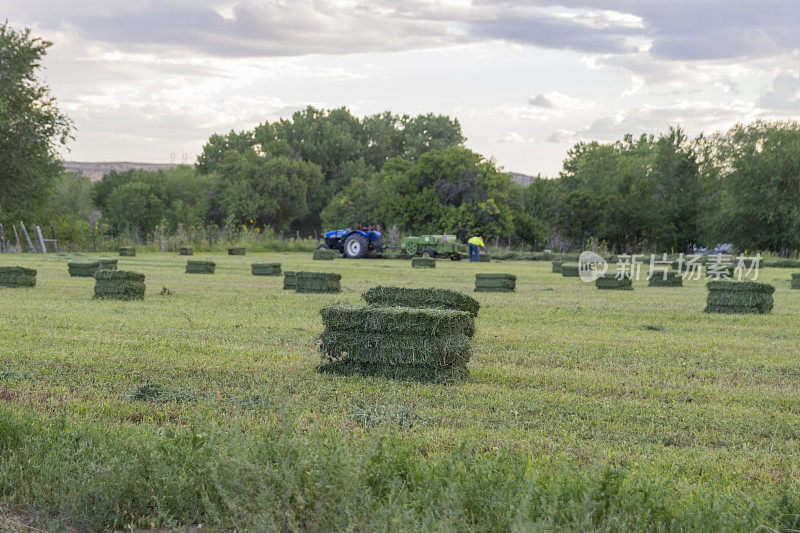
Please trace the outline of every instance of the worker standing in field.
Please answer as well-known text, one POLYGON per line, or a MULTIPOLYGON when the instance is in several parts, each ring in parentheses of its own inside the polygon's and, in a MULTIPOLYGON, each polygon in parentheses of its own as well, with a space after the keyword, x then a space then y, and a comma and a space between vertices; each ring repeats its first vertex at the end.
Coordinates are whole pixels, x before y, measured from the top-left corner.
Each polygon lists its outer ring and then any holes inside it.
POLYGON ((474 236, 468 240, 469 260, 471 262, 479 262, 479 250, 482 249, 486 251, 485 244, 481 236, 474 236))

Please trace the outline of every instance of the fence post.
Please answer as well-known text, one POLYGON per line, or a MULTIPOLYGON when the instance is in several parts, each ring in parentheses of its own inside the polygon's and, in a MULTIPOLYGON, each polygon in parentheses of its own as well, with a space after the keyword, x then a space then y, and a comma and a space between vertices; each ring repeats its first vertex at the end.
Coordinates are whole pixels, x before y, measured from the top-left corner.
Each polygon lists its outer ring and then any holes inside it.
POLYGON ((36 249, 31 240, 28 234, 24 225, 23 221, 20 221, 21 229, 26 239, 29 249, 32 253, 36 253, 36 249))

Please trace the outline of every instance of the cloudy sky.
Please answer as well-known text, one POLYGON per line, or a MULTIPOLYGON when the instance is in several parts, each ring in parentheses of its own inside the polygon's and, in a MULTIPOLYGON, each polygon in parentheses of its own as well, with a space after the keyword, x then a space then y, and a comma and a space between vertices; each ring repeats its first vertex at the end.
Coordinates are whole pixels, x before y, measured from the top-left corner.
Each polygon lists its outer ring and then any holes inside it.
POLYGON ((385 111, 412 114, 432 112, 459 117, 469 147, 497 160, 506 170, 555 176, 569 147, 580 139, 616 140, 626 133, 659 132, 680 124, 691 134, 715 131, 757 119, 800 119, 800 0, 537 0, 508 2, 485 0, 280 0, 125 0, 93 0, 62 2, 47 0, 3 0, 3 14, 13 26, 27 26, 54 43, 45 61, 45 77, 78 130, 67 160, 170 162, 172 157, 193 161, 210 133, 249 129, 260 122, 285 117, 308 105, 328 108, 346 106, 358 116, 385 111))

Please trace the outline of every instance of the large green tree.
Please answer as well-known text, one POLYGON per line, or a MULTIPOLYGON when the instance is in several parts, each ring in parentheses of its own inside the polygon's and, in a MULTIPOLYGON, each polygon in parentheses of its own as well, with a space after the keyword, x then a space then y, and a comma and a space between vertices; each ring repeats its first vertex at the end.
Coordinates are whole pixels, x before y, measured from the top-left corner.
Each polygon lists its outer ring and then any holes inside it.
POLYGON ((0 221, 10 222, 39 215, 48 203, 53 185, 62 169, 57 150, 59 146, 66 144, 71 137, 73 126, 67 116, 60 111, 49 87, 38 78, 42 59, 52 43, 32 36, 30 29, 16 30, 5 23, 0 26, 0 221))

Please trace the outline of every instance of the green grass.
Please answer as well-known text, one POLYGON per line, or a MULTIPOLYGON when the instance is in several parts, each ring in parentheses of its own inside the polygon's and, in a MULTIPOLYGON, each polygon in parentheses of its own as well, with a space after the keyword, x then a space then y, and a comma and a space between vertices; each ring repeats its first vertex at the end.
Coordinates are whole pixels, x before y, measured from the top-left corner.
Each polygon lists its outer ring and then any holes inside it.
POLYGON ((703 314, 707 292, 703 281, 686 281, 683 288, 648 287, 645 278, 634 282, 634 291, 598 291, 593 284, 551 273, 549 262, 438 262, 435 270, 416 270, 406 261, 337 259, 323 266, 308 254, 249 253, 243 257, 200 253, 218 264, 215 276, 185 275, 185 256, 141 253, 134 258, 119 257, 119 269, 145 273, 147 290, 144 302, 92 301, 94 279, 69 277, 66 263, 51 256, 0 256, 0 266, 19 265, 39 270, 35 289, 0 289, 0 505, 7 515, 51 529, 177 528, 200 523, 223 530, 330 529, 452 529, 753 530, 760 526, 784 530, 800 528, 800 388, 800 300, 791 289, 787 270, 763 269, 759 280, 776 286, 774 311, 767 316, 703 314), (316 374, 314 344, 322 328, 318 309, 333 302, 360 303, 359 293, 375 284, 456 289, 481 301, 468 382, 450 386, 316 374), (250 263, 278 261, 286 271, 318 270, 342 273, 342 294, 300 294, 282 290, 282 278, 251 276, 250 263), (517 275, 516 293, 473 293, 476 272, 500 272, 517 275), (158 296, 163 286, 173 294, 158 296))

